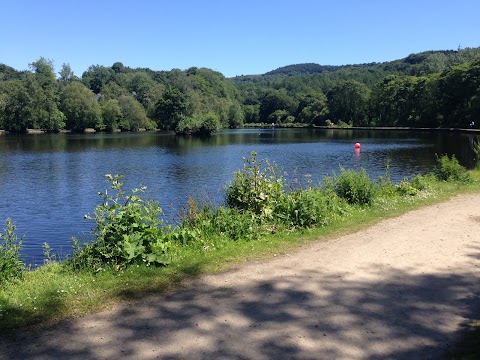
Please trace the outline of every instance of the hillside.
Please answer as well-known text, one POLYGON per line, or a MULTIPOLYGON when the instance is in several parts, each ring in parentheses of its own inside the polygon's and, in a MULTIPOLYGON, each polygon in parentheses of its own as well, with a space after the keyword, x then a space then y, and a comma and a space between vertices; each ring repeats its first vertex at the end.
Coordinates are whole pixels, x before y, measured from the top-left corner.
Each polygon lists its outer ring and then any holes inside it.
POLYGON ((283 77, 325 74, 331 74, 336 72, 349 71, 361 71, 378 72, 388 72, 403 75, 419 76, 442 71, 449 67, 457 65, 474 60, 476 55, 480 54, 480 48, 467 48, 462 50, 447 50, 427 51, 408 55, 404 58, 387 62, 376 62, 360 64, 334 65, 322 65, 314 63, 294 64, 284 66, 260 75, 244 75, 231 78, 233 82, 255 82, 283 77))
POLYGON ((240 76, 230 79, 239 91, 243 100, 244 123, 268 123, 285 124, 298 123, 310 125, 424 127, 473 127, 480 122, 480 48, 467 48, 460 50, 427 51, 409 55, 404 58, 388 62, 332 66, 309 63, 284 66, 261 75, 240 76))

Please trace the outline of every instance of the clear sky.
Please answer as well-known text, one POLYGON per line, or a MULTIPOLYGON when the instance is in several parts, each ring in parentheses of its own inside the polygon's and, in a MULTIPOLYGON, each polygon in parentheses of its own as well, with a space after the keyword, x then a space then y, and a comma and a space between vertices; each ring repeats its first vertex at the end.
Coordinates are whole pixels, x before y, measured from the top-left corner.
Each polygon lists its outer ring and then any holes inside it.
POLYGON ((68 63, 78 77, 91 65, 109 66, 118 61, 129 67, 146 67, 156 70, 186 69, 192 66, 212 68, 228 77, 237 75, 260 74, 286 65, 312 62, 324 65, 338 65, 388 61, 403 58, 412 53, 430 50, 445 50, 480 46, 480 0, 249 0, 0 0, 0 62, 21 70, 27 69, 29 64, 42 56, 53 61, 58 72, 63 63, 68 63))

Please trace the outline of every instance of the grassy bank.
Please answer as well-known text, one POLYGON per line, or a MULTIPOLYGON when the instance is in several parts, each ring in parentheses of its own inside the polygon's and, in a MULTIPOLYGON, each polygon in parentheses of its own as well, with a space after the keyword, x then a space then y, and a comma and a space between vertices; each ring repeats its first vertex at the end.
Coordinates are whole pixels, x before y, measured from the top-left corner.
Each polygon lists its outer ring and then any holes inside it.
POLYGON ((156 204, 143 199, 141 188, 128 194, 123 191, 120 178, 110 177, 112 193, 103 195, 102 203, 91 217, 96 224, 95 235, 101 241, 85 246, 79 244, 72 259, 62 263, 52 261, 34 271, 22 273, 14 278, 2 281, 0 292, 0 332, 7 333, 27 327, 47 324, 107 308, 121 301, 136 299, 151 294, 164 293, 204 273, 222 271, 243 262, 264 259, 291 251, 311 241, 321 241, 365 228, 381 220, 423 206, 443 201, 456 194, 480 191, 480 171, 461 172, 449 159, 440 160, 437 175, 419 177, 393 185, 387 177, 372 182, 365 173, 343 170, 325 181, 325 185, 319 186, 308 184, 302 189, 286 189, 274 166, 258 160, 253 156, 235 176, 226 193, 226 207, 215 208, 194 198, 183 211, 179 227, 156 223, 158 211, 156 204), (133 227, 145 235, 140 239, 137 232, 123 232, 133 227))

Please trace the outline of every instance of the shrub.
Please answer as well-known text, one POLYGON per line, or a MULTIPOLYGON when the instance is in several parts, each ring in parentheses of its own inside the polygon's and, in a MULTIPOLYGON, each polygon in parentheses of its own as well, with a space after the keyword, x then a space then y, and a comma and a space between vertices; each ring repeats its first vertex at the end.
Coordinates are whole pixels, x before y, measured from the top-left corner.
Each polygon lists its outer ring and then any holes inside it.
POLYGON ((283 179, 277 175, 277 168, 269 164, 267 160, 256 161, 256 152, 251 152, 251 159, 244 158, 244 165, 242 170, 235 172, 233 182, 228 185, 226 192, 226 205, 229 207, 251 212, 263 218, 271 218, 273 214, 277 201, 283 190, 283 179))
POLYGON ((394 183, 391 179, 389 174, 389 170, 390 166, 388 163, 385 168, 385 170, 384 175, 380 177, 377 181, 377 189, 379 194, 383 196, 391 196, 395 194, 398 190, 394 183))
POLYGON ((437 165, 434 171, 435 176, 440 180, 445 181, 461 181, 465 182, 470 180, 469 175, 465 168, 460 165, 454 154, 450 159, 447 154, 442 156, 437 157, 437 165))
POLYGON ((375 196, 375 188, 374 184, 366 173, 365 169, 361 169, 360 171, 350 170, 346 170, 341 167, 340 170, 340 175, 334 175, 333 182, 334 189, 338 196, 347 200, 351 204, 370 204, 375 196))
POLYGON ((431 183, 434 179, 433 175, 429 174, 425 175, 418 175, 413 177, 410 182, 413 187, 418 190, 421 191, 429 189, 431 187, 431 183))
POLYGON ((213 222, 216 232, 234 241, 241 240, 257 240, 260 236, 260 232, 259 219, 257 215, 249 211, 239 212, 237 210, 223 207, 219 207, 216 212, 213 218, 213 222))
POLYGON ((317 226, 323 226, 329 224, 335 216, 342 212, 342 207, 338 198, 335 193, 324 190, 310 188, 305 190, 303 189, 284 194, 280 198, 275 213, 277 218, 288 227, 294 227, 307 228, 317 226))
POLYGON ((396 189, 399 194, 403 196, 407 195, 414 196, 418 194, 419 189, 413 186, 411 182, 407 179, 403 179, 398 185, 396 189))
POLYGON ((2 240, 0 243, 0 285, 9 280, 22 277, 25 266, 19 255, 22 245, 23 237, 19 239, 15 233, 16 228, 11 219, 6 219, 6 225, 3 232, 0 232, 0 239, 2 240))
POLYGON ((86 215, 87 219, 94 220, 96 225, 93 231, 94 239, 92 243, 83 247, 79 246, 78 240, 74 239, 74 252, 71 263, 76 267, 98 270, 107 265, 117 269, 124 267, 129 264, 142 261, 147 263, 164 264, 169 264, 169 251, 173 245, 160 226, 159 215, 163 212, 156 202, 143 200, 140 195, 147 189, 144 187, 133 189, 130 195, 126 195, 122 188, 121 176, 106 175, 107 181, 111 183, 112 194, 106 192, 98 194, 104 198, 102 204, 97 206, 93 216, 86 215))

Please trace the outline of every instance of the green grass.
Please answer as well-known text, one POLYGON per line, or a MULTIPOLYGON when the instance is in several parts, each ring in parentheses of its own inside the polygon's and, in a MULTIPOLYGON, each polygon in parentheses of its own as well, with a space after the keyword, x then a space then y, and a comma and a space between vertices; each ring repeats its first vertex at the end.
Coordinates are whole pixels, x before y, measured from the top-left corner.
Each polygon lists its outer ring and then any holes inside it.
MULTIPOLYGON (((384 219, 394 217, 414 209, 444 201, 457 194, 480 191, 480 170, 469 171, 472 182, 447 182, 430 179, 427 188, 413 195, 402 195, 394 191, 386 191, 377 195, 371 205, 350 205, 344 214, 336 218, 327 226, 296 230, 277 228, 274 234, 269 227, 255 240, 228 241, 217 239, 199 246, 188 246, 180 248, 169 266, 160 267, 141 265, 132 265, 119 271, 107 268, 96 273, 89 271, 74 271, 63 263, 52 263, 41 267, 37 270, 25 273, 23 279, 11 281, 1 285, 0 294, 0 333, 11 333, 22 329, 48 325, 63 319, 81 316, 110 307, 123 301, 141 298, 147 295, 164 293, 184 284, 186 280, 194 279, 202 274, 223 271, 239 264, 254 260, 260 260, 290 252, 313 241, 323 241, 366 228, 384 219)), ((471 344, 480 343, 480 330, 476 330, 459 345, 459 352, 470 349, 479 353, 480 349, 471 344)))

